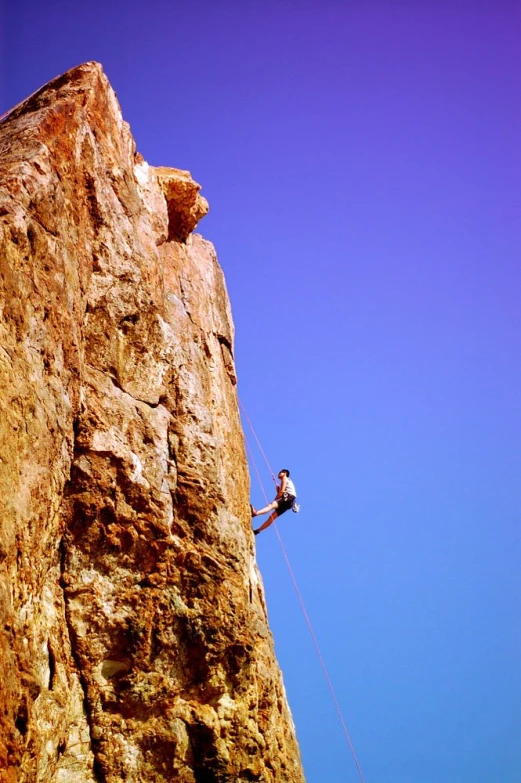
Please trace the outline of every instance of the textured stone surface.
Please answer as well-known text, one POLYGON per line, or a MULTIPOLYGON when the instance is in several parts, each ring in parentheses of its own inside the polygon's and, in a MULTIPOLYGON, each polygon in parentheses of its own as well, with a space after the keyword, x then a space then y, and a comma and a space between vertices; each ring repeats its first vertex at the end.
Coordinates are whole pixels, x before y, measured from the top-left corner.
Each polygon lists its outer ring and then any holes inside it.
POLYGON ((193 181, 189 172, 181 170, 162 167, 156 167, 155 172, 167 203, 169 222, 168 238, 185 241, 202 217, 208 213, 209 206, 207 200, 199 194, 200 186, 193 181))
POLYGON ((0 655, 0 781, 55 781, 61 783, 174 780, 189 783, 303 781, 297 745, 267 621, 263 592, 255 562, 248 510, 249 481, 236 399, 232 320, 223 277, 211 244, 191 232, 208 207, 187 172, 151 168, 135 152, 132 138, 100 66, 90 62, 56 79, 10 113, 0 125, 0 655))

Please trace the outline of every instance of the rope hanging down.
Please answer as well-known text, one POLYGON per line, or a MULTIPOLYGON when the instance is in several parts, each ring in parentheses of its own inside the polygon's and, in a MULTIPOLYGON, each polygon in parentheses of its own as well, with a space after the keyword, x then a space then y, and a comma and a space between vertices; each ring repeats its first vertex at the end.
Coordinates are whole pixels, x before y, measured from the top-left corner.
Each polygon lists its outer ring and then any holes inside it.
MULTIPOLYGON (((275 476, 265 453, 255 431, 240 397, 237 395, 239 403, 248 424, 250 428, 271 475, 272 480, 276 484, 275 476)), ((267 498, 261 478, 256 465, 255 460, 247 439, 246 440, 256 470, 258 479, 263 492, 267 501, 267 498)))
MULTIPOLYGON (((337 698, 315 634, 310 620, 295 576, 285 547, 275 519, 273 523, 280 546, 296 593, 322 669, 346 739, 354 761, 361 783, 365 783, 361 768, 358 761, 354 747, 347 729, 339 703, 337 698)), ((276 483, 274 474, 240 398, 239 403, 269 470, 273 480, 276 483)), ((269 501, 249 442, 246 436, 245 440, 257 477, 262 492, 268 505, 269 501)))

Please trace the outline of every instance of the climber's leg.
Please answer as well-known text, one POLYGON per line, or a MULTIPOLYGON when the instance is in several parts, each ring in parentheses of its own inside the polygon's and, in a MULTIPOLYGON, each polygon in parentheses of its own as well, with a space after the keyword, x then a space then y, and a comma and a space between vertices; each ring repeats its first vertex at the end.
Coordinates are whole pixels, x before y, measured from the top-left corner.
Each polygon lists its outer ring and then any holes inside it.
POLYGON ((258 528, 253 531, 255 535, 266 529, 274 522, 277 517, 278 516, 277 511, 274 511, 262 525, 258 528))
POLYGON ((278 500, 274 500, 269 504, 259 510, 254 509, 254 507, 250 505, 251 511, 251 516, 254 517, 267 513, 276 509, 278 504, 278 500))

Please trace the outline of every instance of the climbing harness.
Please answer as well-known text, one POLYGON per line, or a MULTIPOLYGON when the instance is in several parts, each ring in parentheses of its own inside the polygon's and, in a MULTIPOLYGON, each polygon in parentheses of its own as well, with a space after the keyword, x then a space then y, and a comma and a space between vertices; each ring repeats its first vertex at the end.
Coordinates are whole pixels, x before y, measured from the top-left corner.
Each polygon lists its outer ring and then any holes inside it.
MULTIPOLYGON (((299 602, 321 666, 346 739, 354 761, 361 783, 365 783, 361 768, 358 761, 354 747, 347 729, 339 703, 336 695, 308 614, 282 538, 275 519, 273 525, 299 602)), ((275 476, 241 400, 238 395, 238 400, 245 417, 274 482, 276 484, 275 476)), ((253 464, 261 490, 268 505, 269 501, 248 439, 245 435, 245 442, 253 464)))

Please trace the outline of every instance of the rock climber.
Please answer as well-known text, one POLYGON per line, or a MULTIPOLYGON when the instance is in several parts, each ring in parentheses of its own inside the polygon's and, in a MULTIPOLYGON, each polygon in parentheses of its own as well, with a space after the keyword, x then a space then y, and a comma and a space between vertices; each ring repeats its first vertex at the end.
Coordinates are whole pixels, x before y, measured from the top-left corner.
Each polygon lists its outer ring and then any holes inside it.
POLYGON ((275 499, 263 508, 259 510, 250 505, 252 518, 267 513, 272 512, 266 521, 258 528, 253 530, 255 536, 256 535, 270 526, 274 521, 278 517, 290 509, 296 501, 296 491, 294 483, 290 478, 290 471, 286 469, 282 469, 278 474, 280 483, 277 487, 277 491, 275 499))

